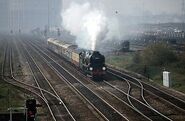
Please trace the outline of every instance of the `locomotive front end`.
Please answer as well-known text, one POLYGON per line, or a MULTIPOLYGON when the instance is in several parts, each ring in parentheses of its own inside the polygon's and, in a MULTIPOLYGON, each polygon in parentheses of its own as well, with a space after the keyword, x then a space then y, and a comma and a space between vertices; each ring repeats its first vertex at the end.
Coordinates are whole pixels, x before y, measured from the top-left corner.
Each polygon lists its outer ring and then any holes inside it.
POLYGON ((91 73, 93 80, 103 80, 104 77, 106 73, 107 67, 106 69, 105 62, 105 57, 97 51, 93 51, 92 55, 90 57, 90 62, 89 69, 91 72, 91 73))

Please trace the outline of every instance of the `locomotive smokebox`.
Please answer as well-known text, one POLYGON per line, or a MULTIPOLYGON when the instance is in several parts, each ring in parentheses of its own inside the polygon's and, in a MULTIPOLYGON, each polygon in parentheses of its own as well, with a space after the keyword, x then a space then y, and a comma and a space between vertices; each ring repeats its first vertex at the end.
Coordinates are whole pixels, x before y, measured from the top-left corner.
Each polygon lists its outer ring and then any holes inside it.
POLYGON ((101 55, 99 51, 93 51, 91 57, 90 58, 90 62, 91 64, 99 66, 99 65, 96 64, 101 64, 102 65, 105 61, 105 57, 102 55, 101 55))

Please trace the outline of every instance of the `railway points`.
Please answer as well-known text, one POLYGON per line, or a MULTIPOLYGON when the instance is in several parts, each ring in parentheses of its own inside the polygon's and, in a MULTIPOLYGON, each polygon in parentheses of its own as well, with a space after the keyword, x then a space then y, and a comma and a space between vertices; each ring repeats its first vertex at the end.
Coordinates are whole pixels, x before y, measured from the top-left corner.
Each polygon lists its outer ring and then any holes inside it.
POLYGON ((4 50, 4 70, 2 70, 3 78, 8 81, 6 82, 11 84, 27 90, 41 98, 48 107, 49 112, 55 111, 54 113, 50 113, 51 117, 53 116, 53 120, 74 120, 78 120, 78 117, 81 117, 80 120, 85 120, 86 115, 85 113, 93 115, 87 119, 90 120, 130 120, 128 121, 136 120, 135 117, 140 120, 153 120, 151 121, 166 120, 170 121, 173 120, 180 120, 184 119, 185 112, 183 106, 183 100, 176 97, 170 101, 171 97, 166 97, 166 93, 145 82, 142 81, 128 74, 126 74, 118 70, 108 67, 107 71, 108 75, 104 80, 100 81, 95 81, 91 78, 86 76, 82 70, 77 67, 72 63, 64 57, 53 52, 47 48, 47 45, 43 44, 44 45, 39 44, 39 41, 31 40, 24 40, 19 38, 14 44, 15 48, 8 43, 4 50), (15 57, 14 49, 21 54, 21 58, 25 58, 26 62, 20 62, 28 65, 29 72, 32 77, 30 81, 30 85, 24 82, 22 82, 20 76, 17 80, 16 70, 18 70, 14 64, 15 59, 20 60, 15 57), (68 101, 73 102, 72 99, 78 101, 79 106, 85 105, 79 111, 75 111, 75 103, 70 105, 68 101), (65 108, 59 107, 63 105, 67 105, 63 107, 69 108, 67 112, 73 117, 71 119, 64 113, 65 108), (67 93, 72 94, 73 98, 67 95, 67 93), (180 101, 179 104, 175 103, 176 101, 180 101), (65 96, 61 100, 61 95, 65 96), (64 92, 60 89, 65 89, 65 92, 64 92), (165 112, 165 109, 170 111, 165 112), (160 108, 161 106, 164 110, 160 108), (61 116, 64 118, 59 118, 61 116))

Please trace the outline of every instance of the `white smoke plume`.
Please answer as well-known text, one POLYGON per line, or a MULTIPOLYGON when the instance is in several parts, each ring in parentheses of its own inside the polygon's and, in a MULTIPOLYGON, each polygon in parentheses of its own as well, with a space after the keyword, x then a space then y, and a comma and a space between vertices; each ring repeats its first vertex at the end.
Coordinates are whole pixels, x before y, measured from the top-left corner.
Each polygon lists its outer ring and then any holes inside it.
POLYGON ((62 26, 66 29, 71 32, 72 35, 76 36, 77 39, 76 42, 78 45, 78 46, 83 48, 95 50, 96 45, 97 41, 100 41, 114 39, 121 39, 121 34, 119 31, 119 27, 120 27, 119 23, 120 23, 116 17, 107 18, 109 17, 107 17, 105 12, 99 8, 94 7, 88 2, 79 4, 79 3, 72 2, 69 7, 61 13, 63 21, 62 26), (97 38, 100 38, 104 40, 100 40, 97 38), (99 36, 103 36, 103 38, 101 37, 99 36), (103 34, 105 35, 100 35, 103 34))

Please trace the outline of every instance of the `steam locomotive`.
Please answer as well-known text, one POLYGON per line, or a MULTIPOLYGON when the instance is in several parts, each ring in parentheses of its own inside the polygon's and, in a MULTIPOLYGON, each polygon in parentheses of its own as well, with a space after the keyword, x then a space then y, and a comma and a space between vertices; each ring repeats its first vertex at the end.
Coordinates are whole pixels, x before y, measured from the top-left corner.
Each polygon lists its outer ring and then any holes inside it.
POLYGON ((90 76, 93 80, 98 81, 103 80, 104 77, 106 73, 106 69, 107 69, 105 65, 105 57, 97 51, 87 50, 79 48, 78 47, 78 46, 74 44, 70 44, 53 38, 49 38, 47 41, 48 48, 56 53, 60 55, 73 64, 80 68, 86 75, 90 76))

